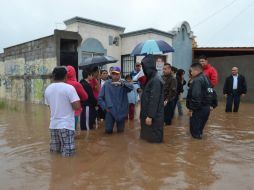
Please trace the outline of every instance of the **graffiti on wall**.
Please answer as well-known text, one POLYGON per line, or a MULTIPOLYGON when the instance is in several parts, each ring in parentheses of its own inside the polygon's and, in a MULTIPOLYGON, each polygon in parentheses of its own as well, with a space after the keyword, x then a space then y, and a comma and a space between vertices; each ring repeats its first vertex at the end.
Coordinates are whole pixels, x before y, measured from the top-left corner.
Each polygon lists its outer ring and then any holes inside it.
POLYGON ((31 93, 32 101, 35 102, 43 103, 44 101, 44 94, 46 87, 50 84, 50 80, 48 79, 34 79, 32 80, 31 93))
POLYGON ((43 98, 43 91, 44 83, 42 79, 36 79, 34 80, 33 81, 33 89, 32 87, 33 91, 33 95, 34 99, 38 100, 42 100, 43 98))
POLYGON ((10 81, 9 77, 2 75, 0 77, 0 86, 5 86, 5 88, 6 90, 11 89, 11 79, 10 81))
POLYGON ((16 59, 6 60, 4 64, 5 64, 5 74, 11 76, 23 75, 24 73, 24 69, 25 59, 23 58, 18 58, 16 59))
POLYGON ((22 70, 20 65, 13 63, 15 64, 10 64, 6 65, 6 74, 9 75, 22 75, 22 70))
POLYGON ((31 61, 27 61, 23 58, 16 59, 11 59, 7 60, 0 66, 0 70, 2 74, 0 77, 0 83, 1 91, 2 95, 9 99, 24 101, 26 100, 38 103, 43 103, 44 95, 44 91, 46 87, 50 82, 49 76, 56 65, 56 58, 37 59, 31 61), (47 79, 45 79, 45 74, 46 76, 47 79))
POLYGON ((24 70, 25 70, 25 74, 28 75, 33 75, 31 76, 40 75, 44 75, 49 74, 49 72, 48 68, 44 65, 37 65, 39 64, 33 65, 33 64, 31 65, 25 65, 24 70))
POLYGON ((11 87, 12 85, 11 92, 11 99, 22 101, 26 100, 25 99, 25 95, 24 80, 22 79, 16 79, 12 80, 12 82, 11 87))

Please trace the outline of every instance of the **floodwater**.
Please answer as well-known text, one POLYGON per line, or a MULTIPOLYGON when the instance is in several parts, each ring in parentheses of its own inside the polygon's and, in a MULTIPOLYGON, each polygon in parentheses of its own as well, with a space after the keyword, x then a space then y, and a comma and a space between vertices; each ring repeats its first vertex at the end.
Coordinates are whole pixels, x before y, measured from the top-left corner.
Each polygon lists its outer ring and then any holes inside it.
POLYGON ((164 144, 151 144, 139 139, 139 125, 137 121, 126 124, 126 130, 124 134, 118 134, 108 135, 104 134, 102 126, 92 132, 78 132, 76 140, 77 152, 74 157, 66 158, 49 152, 49 136, 48 132, 49 116, 49 110, 46 106, 21 103, 16 103, 14 107, 0 110, 0 190, 14 190, 18 189, 33 190, 49 189, 54 190, 92 190, 96 189, 117 190, 158 190, 228 190, 254 190, 254 121, 253 104, 241 104, 239 113, 224 113, 224 102, 213 112, 205 129, 203 140, 195 140, 190 137, 187 116, 180 117, 176 115, 172 126, 165 127, 164 144))

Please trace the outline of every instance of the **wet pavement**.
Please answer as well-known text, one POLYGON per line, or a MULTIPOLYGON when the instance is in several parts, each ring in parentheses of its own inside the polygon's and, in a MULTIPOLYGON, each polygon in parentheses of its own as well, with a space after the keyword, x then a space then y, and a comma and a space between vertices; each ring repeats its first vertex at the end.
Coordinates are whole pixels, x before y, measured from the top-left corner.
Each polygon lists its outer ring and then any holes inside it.
POLYGON ((254 121, 253 104, 241 104, 239 113, 224 113, 224 102, 212 113, 205 129, 203 140, 195 140, 190 137, 187 116, 180 117, 176 115, 172 126, 165 127, 164 144, 151 144, 139 139, 139 122, 127 122, 125 134, 104 135, 102 126, 92 132, 79 132, 76 139, 77 151, 76 155, 67 159, 59 155, 49 153, 49 136, 48 132, 49 116, 49 109, 42 105, 17 103, 10 109, 0 109, 0 180, 1 190, 22 189, 30 190, 36 189, 87 190, 102 189, 115 190, 139 190, 144 189, 159 190, 223 190, 227 189, 234 190, 254 190, 254 121))

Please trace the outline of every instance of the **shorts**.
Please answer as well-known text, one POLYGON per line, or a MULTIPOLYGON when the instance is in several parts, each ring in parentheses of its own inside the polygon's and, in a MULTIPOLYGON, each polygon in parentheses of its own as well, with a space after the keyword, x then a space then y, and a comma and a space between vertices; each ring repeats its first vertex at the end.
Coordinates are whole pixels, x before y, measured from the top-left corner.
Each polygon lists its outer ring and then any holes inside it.
POLYGON ((50 151, 53 152, 57 152, 62 154, 62 156, 72 156, 75 152, 75 144, 74 139, 75 131, 66 129, 50 129, 51 140, 50 143, 50 151))

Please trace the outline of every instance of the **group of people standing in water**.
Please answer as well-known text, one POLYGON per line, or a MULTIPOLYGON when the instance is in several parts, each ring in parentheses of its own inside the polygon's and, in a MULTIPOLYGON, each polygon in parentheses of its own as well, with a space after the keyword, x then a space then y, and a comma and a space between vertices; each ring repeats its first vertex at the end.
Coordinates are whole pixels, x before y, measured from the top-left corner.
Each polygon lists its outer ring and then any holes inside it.
MULTIPOLYGON (((50 152, 60 152, 64 156, 70 156, 74 154, 75 150, 75 142, 74 138, 78 123, 78 118, 80 118, 80 130, 91 130, 95 128, 97 122, 104 121, 105 133, 112 134, 115 125, 117 133, 124 133, 125 123, 126 119, 133 120, 136 106, 140 101, 140 138, 150 142, 159 143, 163 142, 164 127, 168 125, 172 125, 172 120, 177 106, 179 115, 183 115, 182 100, 183 86, 187 83, 184 79, 185 70, 177 69, 168 63, 163 64, 162 76, 158 73, 156 65, 156 57, 152 55, 147 55, 142 59, 141 63, 136 63, 134 70, 123 79, 121 73, 121 68, 116 66, 110 67, 108 75, 108 70, 99 70, 98 66, 85 69, 82 72, 83 79, 78 83, 75 69, 71 66, 59 66, 54 69, 52 75, 53 79, 53 83, 49 85, 45 91, 45 103, 49 106, 51 114, 50 125, 50 152)), ((206 56, 201 56, 198 63, 192 64, 190 68, 190 78, 188 82, 188 92, 186 100, 186 105, 190 119, 190 132, 193 138, 202 140, 203 130, 211 112, 217 105, 216 93, 214 89, 218 81, 217 71, 208 62, 206 56)), ((231 90, 232 82, 231 78, 227 79, 224 88, 225 94, 228 94, 227 109, 226 111, 230 111, 230 102, 238 94, 246 94, 247 89, 243 75, 237 81, 244 81, 246 86, 237 91, 237 85, 233 76, 234 89, 231 90)), ((238 88, 243 84, 238 84, 238 88)))

